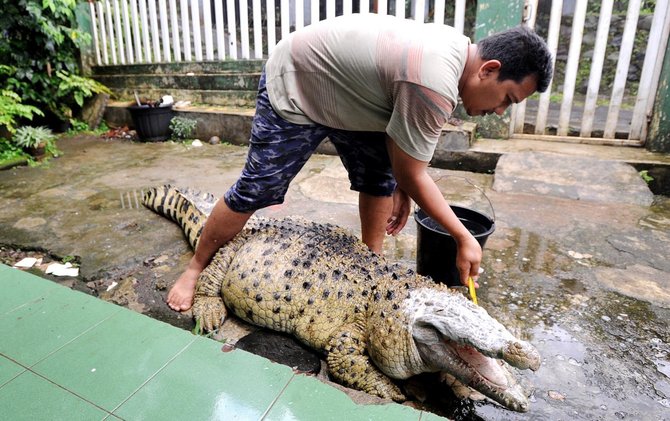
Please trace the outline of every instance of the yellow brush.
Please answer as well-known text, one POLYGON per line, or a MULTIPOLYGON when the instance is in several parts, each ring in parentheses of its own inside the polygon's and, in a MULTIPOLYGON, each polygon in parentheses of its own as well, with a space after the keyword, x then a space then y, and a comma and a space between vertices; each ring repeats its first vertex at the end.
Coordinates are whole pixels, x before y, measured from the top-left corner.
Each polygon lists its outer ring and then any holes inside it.
POLYGON ((479 305, 477 300, 475 287, 473 278, 469 276, 468 281, 468 287, 470 296, 472 300, 475 305, 479 305))

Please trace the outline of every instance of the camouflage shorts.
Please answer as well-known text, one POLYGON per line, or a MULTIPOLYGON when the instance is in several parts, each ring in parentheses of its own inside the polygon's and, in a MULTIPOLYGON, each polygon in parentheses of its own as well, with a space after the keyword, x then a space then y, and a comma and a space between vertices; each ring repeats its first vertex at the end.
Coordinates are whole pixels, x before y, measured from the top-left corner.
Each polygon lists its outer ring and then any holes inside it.
POLYGON ((283 202, 290 183, 323 140, 328 137, 334 145, 348 173, 351 189, 375 196, 391 196, 396 185, 386 147, 384 132, 355 132, 339 130, 316 124, 310 125, 301 125, 288 122, 275 113, 270 103, 265 84, 265 71, 260 80, 256 104, 256 113, 253 119, 249 150, 246 163, 240 178, 224 195, 224 200, 231 209, 238 212, 248 212, 283 202))

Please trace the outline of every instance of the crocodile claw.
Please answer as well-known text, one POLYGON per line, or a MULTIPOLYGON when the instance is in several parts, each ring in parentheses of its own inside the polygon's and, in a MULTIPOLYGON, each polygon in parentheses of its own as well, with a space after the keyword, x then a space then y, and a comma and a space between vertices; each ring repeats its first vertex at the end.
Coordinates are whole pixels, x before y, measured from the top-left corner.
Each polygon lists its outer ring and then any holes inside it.
POLYGON ((223 323, 227 315, 227 311, 220 297, 196 296, 194 300, 193 309, 193 315, 196 320, 200 320, 202 328, 206 331, 211 331, 219 328, 223 323))

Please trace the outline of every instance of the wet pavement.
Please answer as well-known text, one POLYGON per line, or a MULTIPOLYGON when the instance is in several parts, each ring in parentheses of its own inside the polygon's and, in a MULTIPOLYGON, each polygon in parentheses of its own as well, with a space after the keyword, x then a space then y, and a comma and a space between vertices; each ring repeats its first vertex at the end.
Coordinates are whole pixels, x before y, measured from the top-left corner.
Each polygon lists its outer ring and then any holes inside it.
MULTIPOLYGON (((513 171, 502 167, 498 176, 433 169, 429 171, 452 204, 461 204, 495 216, 496 228, 485 247, 479 302, 514 333, 535 345, 543 356, 543 365, 536 373, 519 373, 519 377, 532 393, 529 413, 517 414, 486 402, 463 401, 456 404, 444 394, 424 404, 439 414, 458 419, 511 420, 670 420, 670 275, 670 199, 662 196, 651 197, 652 203, 624 201, 623 189, 601 187, 615 182, 592 172, 581 162, 581 172, 571 183, 594 189, 579 188, 579 196, 546 186, 566 186, 554 175, 530 168, 513 171)), ((197 188, 221 196, 238 175, 246 157, 246 147, 229 145, 208 145, 198 148, 172 143, 138 143, 81 136, 58 141, 64 155, 44 166, 16 168, 0 172, 0 257, 9 265, 25 254, 36 254, 52 260, 73 259, 81 266, 79 277, 51 279, 184 328, 194 327, 190 315, 171 312, 163 302, 169 288, 192 254, 178 226, 139 205, 140 194, 149 187, 166 183, 197 188)), ((358 234, 357 195, 349 190, 344 171, 336 156, 314 155, 293 183, 285 203, 260 212, 267 216, 299 215, 315 221, 336 223, 358 234)), ((390 259, 415 267, 416 225, 411 219, 401 235, 386 240, 383 253, 390 259)), ((223 335, 233 340, 253 329, 238 322, 225 325, 223 335)), ((556 157, 557 165, 568 168, 573 160, 556 157)))

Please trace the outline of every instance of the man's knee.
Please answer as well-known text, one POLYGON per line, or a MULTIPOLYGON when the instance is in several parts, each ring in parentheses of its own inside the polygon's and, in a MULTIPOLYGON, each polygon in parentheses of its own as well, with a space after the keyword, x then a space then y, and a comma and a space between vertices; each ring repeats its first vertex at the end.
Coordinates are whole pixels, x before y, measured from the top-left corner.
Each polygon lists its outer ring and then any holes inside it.
POLYGON ((249 192, 242 194, 232 186, 224 195, 223 199, 230 209, 239 213, 250 213, 266 207, 283 203, 284 199, 284 195, 276 196, 270 196, 263 194, 259 191, 249 192))

